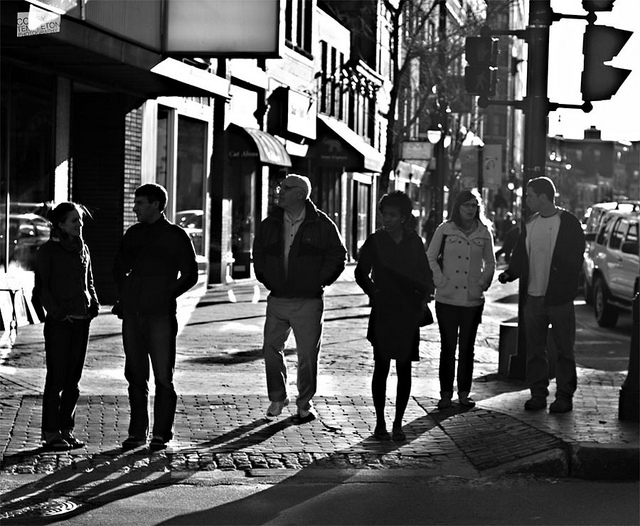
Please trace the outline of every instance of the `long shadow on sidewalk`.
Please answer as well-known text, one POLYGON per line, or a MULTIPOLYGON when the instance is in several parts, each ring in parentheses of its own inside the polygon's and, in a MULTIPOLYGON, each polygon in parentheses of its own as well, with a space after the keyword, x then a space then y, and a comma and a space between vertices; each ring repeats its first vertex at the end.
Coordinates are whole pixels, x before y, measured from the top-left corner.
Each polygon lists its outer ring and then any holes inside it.
MULTIPOLYGON (((0 509, 0 519, 3 525, 18 524, 47 524, 80 515, 97 507, 153 490, 157 484, 171 482, 171 475, 167 468, 167 459, 162 455, 141 454, 140 451, 124 452, 119 448, 96 455, 91 458, 71 462, 71 465, 44 477, 33 483, 22 486, 6 493, 2 497, 2 505, 0 509)), ((30 452, 21 452, 19 456, 23 457, 30 452)), ((11 457, 6 457, 5 461, 11 462, 11 457)))
MULTIPOLYGON (((144 450, 125 452, 118 448, 76 461, 72 460, 70 465, 33 483, 27 484, 4 494, 0 515, 3 524, 46 524, 77 516, 110 503, 154 490, 159 485, 173 482, 170 471, 170 454, 152 454, 144 450)), ((210 449, 223 451, 238 450, 257 445, 293 425, 291 418, 274 421, 265 428, 260 429, 268 419, 262 418, 240 426, 209 441, 199 443, 193 450, 203 451, 210 449)), ((244 500, 195 515, 185 515, 167 524, 262 524, 269 519, 264 509, 244 500)), ((400 443, 388 442, 381 443, 367 438, 354 447, 389 454, 427 433, 437 425, 428 414, 411 421, 405 428, 408 440, 400 443)), ((306 466, 298 473, 274 488, 254 497, 259 501, 266 498, 270 502, 269 493, 280 493, 286 485, 301 479, 312 482, 307 473, 314 468, 321 468, 324 473, 341 473, 327 468, 335 468, 344 455, 352 452, 353 446, 347 450, 334 452, 306 466)), ((291 503, 278 497, 271 503, 274 517, 287 508, 325 491, 317 488, 312 484, 303 498, 291 503)), ((12 464, 14 457, 23 461, 26 456, 42 454, 42 448, 4 457, 5 466, 12 464)), ((332 488, 347 480, 349 476, 339 475, 333 478, 332 488)), ((180 453, 188 453, 189 449, 182 449, 180 453)), ((285 474, 292 470, 281 469, 285 474)), ((325 427, 332 428, 329 422, 325 427)))

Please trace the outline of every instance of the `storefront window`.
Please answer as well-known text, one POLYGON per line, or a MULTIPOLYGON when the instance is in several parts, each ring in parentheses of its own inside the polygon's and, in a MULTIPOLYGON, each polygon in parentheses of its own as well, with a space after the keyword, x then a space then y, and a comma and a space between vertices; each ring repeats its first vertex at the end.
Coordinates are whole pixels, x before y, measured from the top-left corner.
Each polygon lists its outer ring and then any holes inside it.
POLYGON ((204 213, 203 209, 206 158, 206 139, 207 123, 200 121, 180 116, 178 120, 178 139, 176 197, 176 223, 186 229, 190 236, 197 254, 204 255, 203 232, 203 223, 204 213))
POLYGON ((173 204, 167 212, 170 218, 175 211, 174 222, 187 231, 193 243, 196 253, 201 256, 205 256, 204 227, 204 207, 207 158, 207 122, 183 116, 175 109, 159 106, 157 120, 156 182, 169 190, 170 200, 173 204), (175 128, 176 117, 177 119, 177 135, 175 128))
POLYGON ((49 239, 50 227, 45 217, 48 211, 54 172, 54 146, 55 78, 4 66, 2 74, 1 134, 4 138, 2 142, 2 185, 0 193, 0 263, 2 271, 15 275, 34 270, 37 248, 49 239))
POLYGON ((167 187, 168 159, 169 133, 169 111, 161 106, 158 110, 157 125, 157 142, 156 165, 156 182, 166 188, 167 187))

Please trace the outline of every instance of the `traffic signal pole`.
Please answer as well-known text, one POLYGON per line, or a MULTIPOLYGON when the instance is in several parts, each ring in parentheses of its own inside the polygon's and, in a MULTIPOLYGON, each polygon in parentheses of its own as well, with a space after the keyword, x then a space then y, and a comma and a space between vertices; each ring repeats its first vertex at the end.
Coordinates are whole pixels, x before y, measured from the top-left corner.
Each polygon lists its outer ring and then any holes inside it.
MULTIPOLYGON (((552 22, 552 14, 550 0, 531 0, 530 5, 529 24, 527 28, 528 56, 527 81, 527 93, 522 105, 525 115, 525 130, 523 190, 529 180, 544 175, 546 162, 547 117, 549 112, 548 83, 549 28, 552 22)), ((518 314, 518 326, 517 353, 511 356, 509 367, 509 378, 525 379, 526 371, 526 326, 524 322, 524 299, 526 295, 526 283, 520 283, 518 314)), ((526 202, 522 199, 522 219, 527 217, 526 202)))
MULTIPOLYGON (((633 32, 593 24, 597 21, 596 12, 612 10, 615 0, 582 0, 583 7, 588 15, 578 15, 554 13, 551 7, 551 0, 530 0, 529 21, 526 30, 493 30, 485 26, 481 31, 481 37, 466 37, 467 67, 465 71, 465 87, 468 93, 479 95, 478 106, 484 108, 490 105, 512 106, 523 111, 525 115, 525 129, 523 190, 531 179, 545 175, 548 112, 562 108, 580 109, 587 114, 593 109, 592 101, 605 100, 613 97, 630 72, 605 64, 619 52, 633 32), (583 48, 584 64, 581 87, 583 104, 564 104, 549 101, 547 88, 548 80, 549 34, 551 24, 564 18, 586 20, 588 25, 585 31, 583 48), (527 40, 528 48, 527 86, 526 96, 521 100, 498 100, 490 98, 494 93, 492 70, 495 60, 482 59, 487 53, 489 36, 508 35, 527 40)), ((526 296, 526 284, 520 283, 517 348, 510 359, 508 377, 515 379, 526 379, 526 331, 523 300, 526 296)), ((638 391, 637 373, 630 382, 631 386, 628 390, 634 396, 638 391)), ((526 201, 522 202, 522 217, 527 219, 526 201)))

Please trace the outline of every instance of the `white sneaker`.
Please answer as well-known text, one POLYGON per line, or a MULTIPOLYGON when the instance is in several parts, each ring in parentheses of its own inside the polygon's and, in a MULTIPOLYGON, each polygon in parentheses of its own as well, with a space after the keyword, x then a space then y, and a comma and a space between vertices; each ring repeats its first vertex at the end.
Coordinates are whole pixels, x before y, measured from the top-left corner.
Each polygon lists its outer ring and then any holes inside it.
POLYGON ((280 415, 285 407, 289 405, 289 399, 286 397, 284 401, 274 401, 270 404, 266 414, 267 417, 276 417, 280 415))

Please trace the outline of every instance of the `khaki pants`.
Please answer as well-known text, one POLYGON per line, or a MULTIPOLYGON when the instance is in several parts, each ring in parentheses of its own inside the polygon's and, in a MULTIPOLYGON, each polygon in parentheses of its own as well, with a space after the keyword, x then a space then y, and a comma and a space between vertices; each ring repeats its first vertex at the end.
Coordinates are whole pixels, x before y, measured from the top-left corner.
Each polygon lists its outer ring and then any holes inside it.
POLYGON ((292 330, 296 341, 298 362, 297 375, 298 396, 296 402, 298 409, 311 410, 311 400, 317 390, 317 380, 318 362, 323 331, 324 301, 318 298, 279 298, 268 296, 264 335, 263 354, 265 361, 268 396, 271 401, 283 401, 287 395, 287 369, 285 361, 284 346, 292 330))

